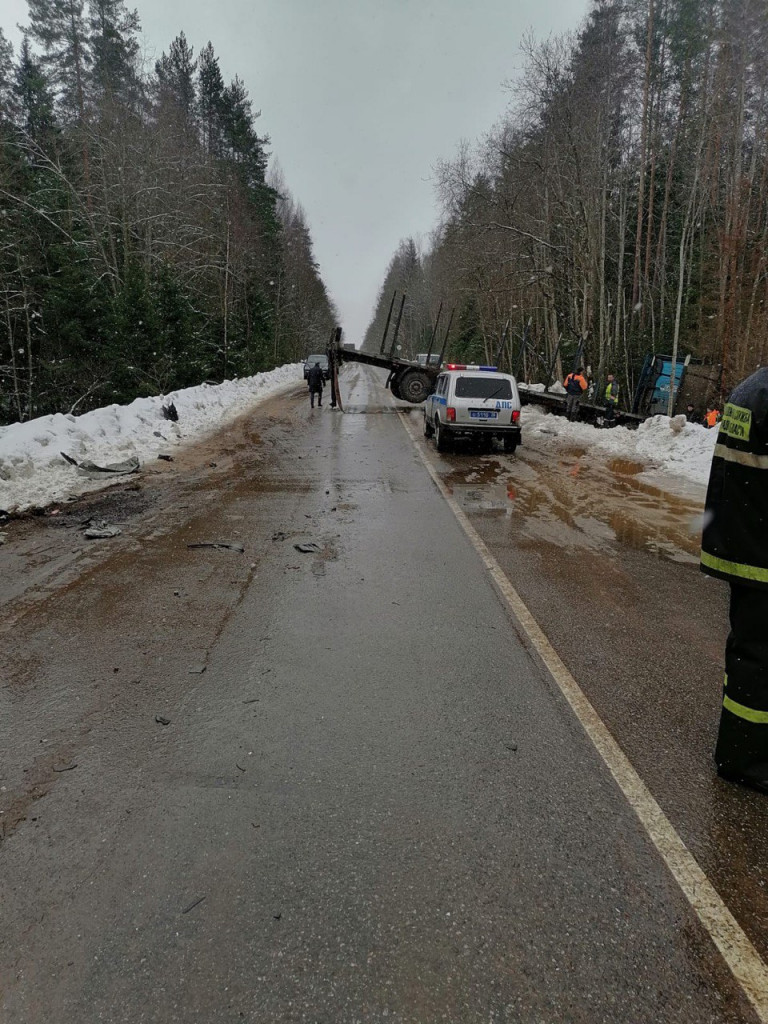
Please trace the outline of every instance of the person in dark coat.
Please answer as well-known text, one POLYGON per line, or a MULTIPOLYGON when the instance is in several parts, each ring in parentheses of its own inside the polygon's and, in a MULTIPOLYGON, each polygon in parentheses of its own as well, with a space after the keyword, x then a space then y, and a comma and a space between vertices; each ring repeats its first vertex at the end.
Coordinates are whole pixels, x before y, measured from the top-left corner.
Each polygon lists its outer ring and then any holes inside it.
POLYGON ((324 383, 323 372, 319 362, 317 362, 308 370, 307 380, 309 389, 311 408, 314 408, 315 397, 317 394, 318 403, 318 407, 322 407, 322 395, 324 383))
POLYGON ((768 598, 768 368, 760 369, 735 388, 725 407, 714 452, 707 493, 701 555, 701 571, 727 581, 730 586, 730 632, 726 643, 723 705, 715 754, 718 773, 725 779, 768 792, 768 598))

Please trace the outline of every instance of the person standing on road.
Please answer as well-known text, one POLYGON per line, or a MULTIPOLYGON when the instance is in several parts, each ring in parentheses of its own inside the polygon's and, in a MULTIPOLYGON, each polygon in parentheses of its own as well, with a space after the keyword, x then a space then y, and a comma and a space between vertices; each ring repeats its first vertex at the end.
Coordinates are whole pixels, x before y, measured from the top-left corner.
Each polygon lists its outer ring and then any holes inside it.
POLYGON ((720 415, 715 406, 708 406, 704 419, 704 427, 711 428, 716 426, 720 419, 720 415))
POLYGON ((701 571, 730 583, 730 632, 726 643, 723 705, 715 753, 718 774, 725 779, 768 792, 768 590, 768 368, 760 369, 735 388, 726 404, 714 451, 707 493, 701 555, 701 571))
POLYGON ((606 424, 612 424, 615 418, 616 408, 618 404, 620 387, 613 374, 609 373, 607 376, 607 384, 604 392, 605 412, 604 419, 606 424))
POLYGON ((314 366, 310 367, 308 372, 307 379, 309 389, 311 408, 314 408, 315 397, 317 394, 318 403, 318 407, 322 407, 322 395, 324 383, 323 372, 319 362, 315 362, 314 366))
POLYGON ((584 391, 587 389, 587 381, 584 375, 583 367, 580 366, 577 371, 571 372, 565 379, 564 384, 566 392, 566 414, 569 421, 577 421, 579 417, 579 404, 584 391))
POLYGON ((687 422, 696 424, 700 424, 701 422, 700 418, 696 412, 692 403, 687 403, 686 410, 685 414, 687 422))

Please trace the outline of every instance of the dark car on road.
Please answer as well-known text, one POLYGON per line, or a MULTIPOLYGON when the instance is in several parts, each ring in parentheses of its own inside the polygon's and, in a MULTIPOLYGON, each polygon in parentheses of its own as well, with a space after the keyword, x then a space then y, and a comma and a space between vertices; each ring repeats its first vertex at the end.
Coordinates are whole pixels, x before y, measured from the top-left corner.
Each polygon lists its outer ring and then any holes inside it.
POLYGON ((316 354, 307 356, 303 369, 303 376, 306 381, 310 369, 315 363, 319 363, 322 370, 324 380, 330 380, 330 370, 328 357, 324 354, 316 354))

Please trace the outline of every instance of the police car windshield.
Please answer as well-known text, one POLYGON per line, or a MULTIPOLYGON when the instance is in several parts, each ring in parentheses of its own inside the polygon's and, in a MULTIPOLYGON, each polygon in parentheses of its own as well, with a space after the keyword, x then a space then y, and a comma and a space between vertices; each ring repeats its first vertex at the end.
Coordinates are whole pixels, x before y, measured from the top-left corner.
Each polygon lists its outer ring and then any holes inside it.
POLYGON ((508 380, 486 375, 484 376, 463 376, 456 379, 455 393, 456 397, 486 399, 492 397, 503 399, 512 399, 511 382, 508 380))

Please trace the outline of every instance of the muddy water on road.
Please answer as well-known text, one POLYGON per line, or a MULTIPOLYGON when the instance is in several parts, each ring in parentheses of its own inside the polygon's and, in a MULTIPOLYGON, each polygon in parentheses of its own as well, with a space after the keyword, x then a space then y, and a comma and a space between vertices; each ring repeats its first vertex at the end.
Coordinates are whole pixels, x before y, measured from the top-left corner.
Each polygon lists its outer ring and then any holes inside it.
POLYGON ((445 482, 477 516, 513 519, 522 525, 519 532, 532 543, 546 543, 570 550, 611 551, 622 545, 677 562, 693 564, 697 563, 704 490, 677 480, 670 485, 654 479, 643 463, 617 458, 602 459, 582 448, 551 444, 546 446, 538 442, 520 449, 515 457, 499 455, 475 456, 468 451, 449 458, 445 482))

